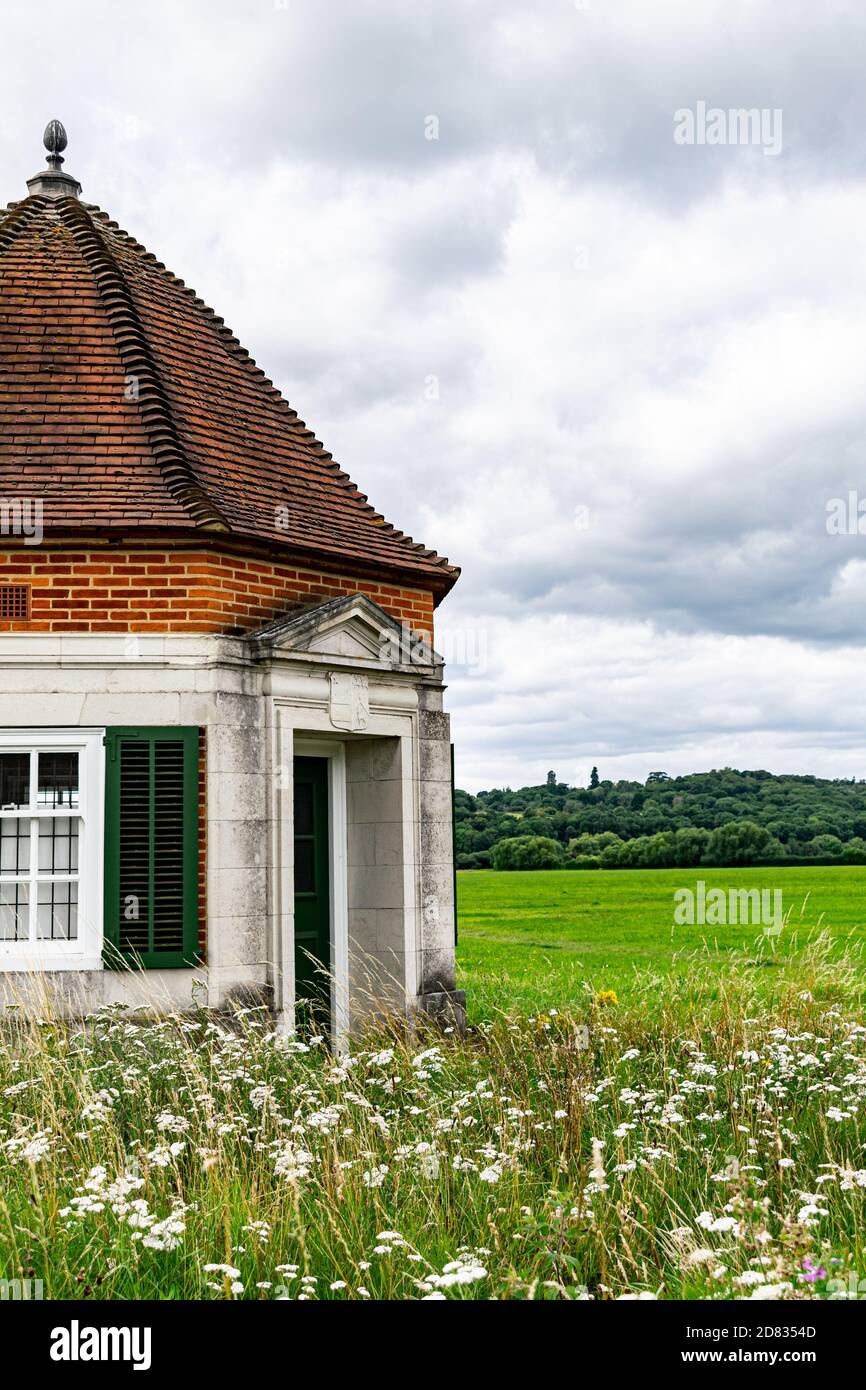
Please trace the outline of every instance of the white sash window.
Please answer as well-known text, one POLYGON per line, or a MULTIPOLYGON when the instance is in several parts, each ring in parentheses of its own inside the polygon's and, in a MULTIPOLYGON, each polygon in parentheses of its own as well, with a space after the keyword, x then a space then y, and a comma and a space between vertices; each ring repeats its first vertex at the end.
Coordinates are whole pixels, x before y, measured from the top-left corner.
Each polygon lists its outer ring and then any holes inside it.
POLYGON ((104 730, 0 731, 0 969, 101 969, 102 935, 102 838, 103 834, 104 730))

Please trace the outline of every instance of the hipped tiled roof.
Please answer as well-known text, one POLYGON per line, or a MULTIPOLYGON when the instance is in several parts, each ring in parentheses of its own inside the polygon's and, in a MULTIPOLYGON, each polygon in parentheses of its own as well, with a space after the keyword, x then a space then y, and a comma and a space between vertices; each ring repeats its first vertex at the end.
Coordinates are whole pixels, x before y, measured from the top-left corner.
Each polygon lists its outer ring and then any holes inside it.
POLYGON ((443 595, 460 571, 383 520, 213 311, 100 209, 74 198, 33 195, 10 207, 0 219, 0 496, 43 499, 45 534, 94 531, 192 531, 266 545, 291 557, 354 573, 379 572, 443 595))

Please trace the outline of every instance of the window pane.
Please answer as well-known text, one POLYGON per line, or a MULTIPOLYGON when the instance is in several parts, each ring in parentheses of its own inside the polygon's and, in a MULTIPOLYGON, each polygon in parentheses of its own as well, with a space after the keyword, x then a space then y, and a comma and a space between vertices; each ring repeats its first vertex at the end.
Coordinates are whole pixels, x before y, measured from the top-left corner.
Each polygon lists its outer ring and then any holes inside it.
POLYGON ((314 857, 314 841, 309 839, 295 841, 295 881, 294 885, 296 893, 315 892, 314 857))
POLYGON ((311 783, 296 781, 294 785, 294 834, 299 835, 309 835, 313 833, 313 787, 311 783))
POLYGON ((29 885, 19 883, 0 884, 0 941, 28 941, 29 904, 29 885))
POLYGON ((40 752, 38 756, 38 807, 42 809, 79 808, 78 754, 74 752, 40 752))
POLYGON ((58 817, 39 820, 38 869, 40 873, 76 873, 78 868, 79 822, 77 818, 58 817))
POLYGON ((19 753, 0 753, 0 810, 20 809, 29 805, 30 757, 29 752, 19 753))
POLYGON ((76 940, 78 933, 77 904, 78 885, 74 883, 39 883, 38 888, 37 911, 37 936, 39 940, 76 940))
POLYGON ((30 820, 16 817, 0 820, 0 873, 20 873, 29 874, 30 840, 30 820))

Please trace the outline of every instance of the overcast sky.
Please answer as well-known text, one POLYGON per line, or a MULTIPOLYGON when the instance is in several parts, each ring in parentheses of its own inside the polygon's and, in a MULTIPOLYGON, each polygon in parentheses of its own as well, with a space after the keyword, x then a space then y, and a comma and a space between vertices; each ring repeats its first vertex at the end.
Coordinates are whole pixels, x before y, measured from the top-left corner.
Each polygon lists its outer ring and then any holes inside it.
POLYGON ((866 536, 829 534, 827 504, 854 491, 866 506, 866 11, 863 0, 247 0, 26 1, 0 11, 0 200, 16 200, 42 163, 41 129, 56 115, 70 132, 66 166, 85 191, 217 309, 343 466, 391 521, 463 566, 463 578, 439 611, 437 644, 451 660, 449 695, 463 787, 539 782, 550 767, 564 780, 673 773, 724 765, 866 777, 866 536), (763 131, 712 117, 742 107, 765 112, 763 131), (694 144, 682 139, 690 111, 694 144))

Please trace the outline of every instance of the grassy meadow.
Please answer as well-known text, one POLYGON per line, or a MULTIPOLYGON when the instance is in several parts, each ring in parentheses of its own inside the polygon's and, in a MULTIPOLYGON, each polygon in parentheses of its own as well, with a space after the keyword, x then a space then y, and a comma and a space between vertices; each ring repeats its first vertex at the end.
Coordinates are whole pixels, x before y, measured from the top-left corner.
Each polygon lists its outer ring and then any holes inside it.
MULTIPOLYGON (((0 1032, 0 1278, 40 1280, 46 1298, 373 1300, 800 1299, 856 1297, 866 1291, 866 1032, 862 1013, 860 869, 780 872, 790 913, 781 935, 770 940, 734 928, 707 940, 697 927, 670 932, 672 888, 688 882, 681 873, 468 874, 461 877, 461 963, 471 1002, 469 1037, 393 1022, 333 1058, 322 1039, 276 1037, 267 1013, 195 1014, 161 1020, 104 1009, 80 1025, 20 1014, 0 1032)), ((712 872, 724 887, 738 874, 712 872)))
POLYGON ((478 1019, 515 1006, 528 1009, 575 1006, 589 993, 612 988, 621 998, 667 990, 670 977, 686 975, 697 960, 718 971, 739 956, 754 961, 753 968, 795 976, 799 954, 807 943, 825 931, 833 949, 855 957, 866 938, 866 866, 789 868, 550 871, 519 872, 471 871, 458 874, 460 984, 469 992, 471 1012, 478 1019), (761 927, 680 925, 674 923, 674 892, 682 888, 694 888, 699 879, 711 888, 781 889, 785 924, 781 939, 765 937, 761 927))

